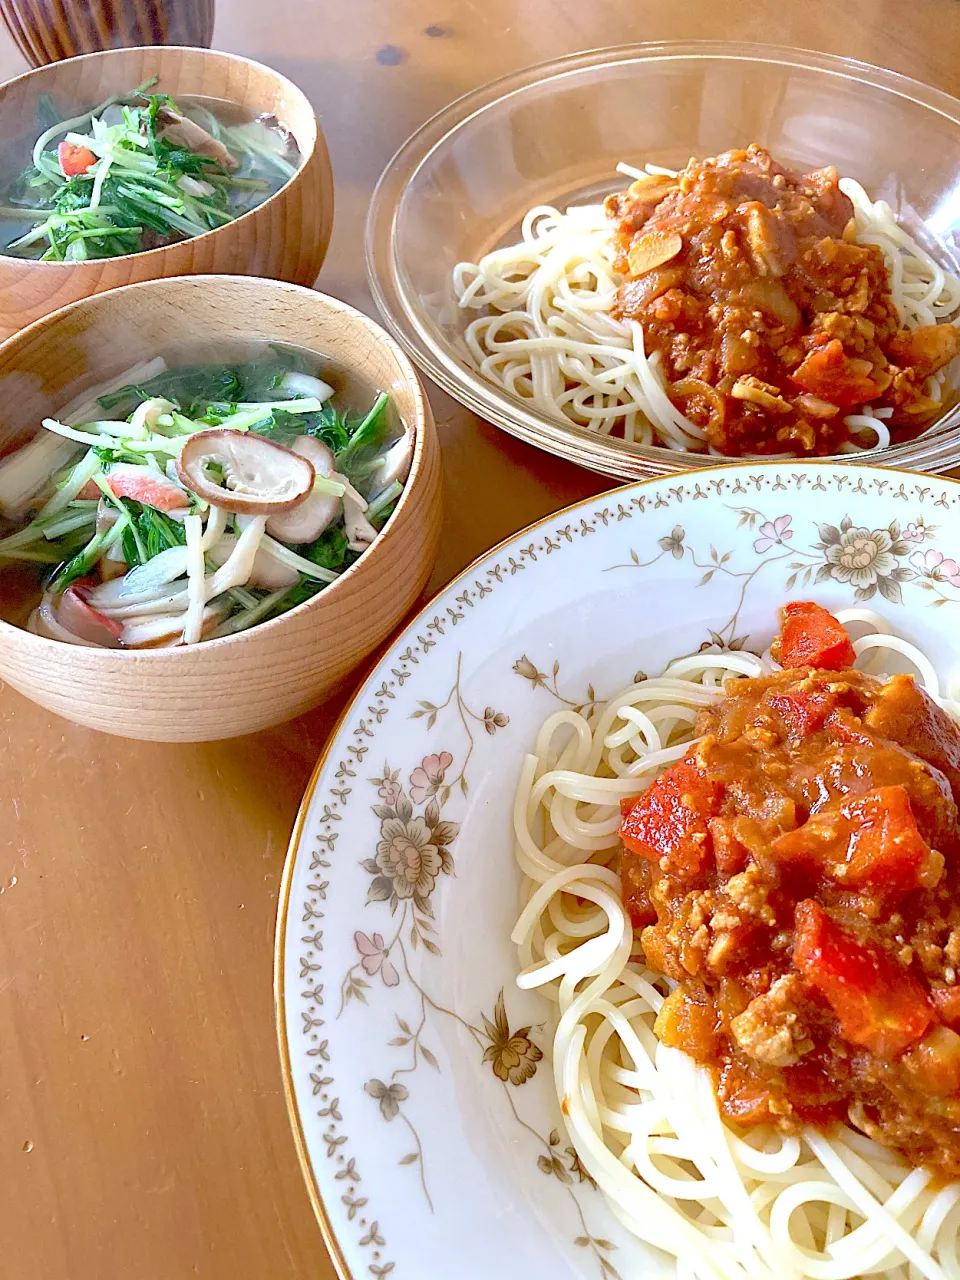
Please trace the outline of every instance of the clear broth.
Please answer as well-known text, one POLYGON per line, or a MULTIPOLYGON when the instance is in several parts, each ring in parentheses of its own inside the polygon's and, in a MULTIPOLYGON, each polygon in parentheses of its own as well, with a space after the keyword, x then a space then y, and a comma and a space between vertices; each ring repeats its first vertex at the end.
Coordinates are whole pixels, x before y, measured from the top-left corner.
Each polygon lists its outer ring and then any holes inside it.
MULTIPOLYGON (((234 102, 206 95, 186 95, 173 99, 184 115, 210 132, 216 132, 210 126, 211 115, 219 126, 230 128, 260 124, 262 130, 261 142, 295 169, 299 168, 303 158, 295 138, 282 122, 234 102)), ((19 220, 10 212, 9 193, 24 169, 30 165, 35 140, 48 126, 38 125, 36 133, 20 139, 10 150, 10 160, 3 167, 0 179, 0 255, 4 254, 6 247, 33 228, 36 222, 19 220)), ((241 178, 255 178, 268 183, 268 189, 257 192, 231 191, 230 209, 235 218, 258 207, 278 192, 291 178, 270 162, 245 150, 234 176, 241 178)), ((59 104, 58 111, 63 119, 82 112, 82 108, 64 110, 59 104)), ((84 125, 79 132, 87 132, 90 125, 84 125)), ((137 252, 147 251, 150 246, 146 245, 137 252)))
MULTIPOLYGON (((291 352, 302 360, 304 372, 321 379, 334 388, 330 402, 341 412, 356 417, 365 415, 384 388, 327 356, 298 345, 264 341, 212 341, 208 344, 176 345, 159 352, 170 370, 206 365, 239 365, 268 359, 276 352, 291 352)), ((19 627, 24 627, 32 610, 40 601, 43 583, 55 570, 55 566, 0 559, 0 618, 19 627)), ((403 435, 404 423, 391 396, 384 410, 388 430, 383 449, 403 435)), ((12 524, 0 518, 0 535, 10 534, 28 523, 27 517, 12 524)), ((50 416, 56 417, 59 406, 50 405, 50 416)), ((78 447, 77 458, 82 457, 82 449, 78 447)), ((96 391, 96 383, 91 389, 91 395, 96 391)))

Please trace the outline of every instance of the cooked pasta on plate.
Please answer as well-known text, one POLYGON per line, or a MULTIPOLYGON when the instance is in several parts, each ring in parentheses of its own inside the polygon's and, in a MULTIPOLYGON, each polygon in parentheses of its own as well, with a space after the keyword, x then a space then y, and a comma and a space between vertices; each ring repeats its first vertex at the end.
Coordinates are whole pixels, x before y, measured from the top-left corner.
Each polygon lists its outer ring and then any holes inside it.
POLYGON ((390 646, 348 710, 309 789, 281 897, 277 980, 285 1074, 308 1177, 351 1280, 388 1264, 425 1280, 519 1275, 567 1280, 953 1280, 960 1271, 960 823, 956 618, 960 603, 960 487, 956 481, 821 460, 728 465, 632 485, 582 502, 519 533, 449 584, 390 646))

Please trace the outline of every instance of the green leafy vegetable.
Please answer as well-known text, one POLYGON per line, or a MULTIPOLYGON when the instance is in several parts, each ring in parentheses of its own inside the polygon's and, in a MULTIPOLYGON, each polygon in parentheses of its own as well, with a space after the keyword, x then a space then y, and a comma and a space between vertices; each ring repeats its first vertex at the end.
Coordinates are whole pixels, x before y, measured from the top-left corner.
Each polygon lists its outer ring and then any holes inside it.
POLYGON ((385 410, 390 398, 386 393, 381 393, 368 413, 350 434, 349 443, 336 454, 337 469, 356 485, 361 484, 377 460, 389 429, 385 410))
POLYGON ((101 557, 121 535, 121 526, 118 522, 110 528, 94 535, 79 552, 68 559, 50 581, 49 588, 56 593, 62 593, 74 582, 88 575, 101 557))
POLYGON ((321 567, 333 570, 340 569, 344 564, 348 551, 348 540, 342 526, 331 526, 312 543, 300 548, 298 553, 321 567))
POLYGON ((321 581, 308 579, 303 577, 298 584, 294 585, 282 598, 275 603, 273 610, 269 616, 273 617, 285 612, 310 599, 323 589, 326 584, 321 581))
POLYGON ((287 372, 304 372, 306 362, 300 354, 287 348, 273 345, 271 358, 232 365, 196 365, 170 369, 143 383, 130 384, 98 399, 102 408, 113 415, 128 417, 143 399, 164 398, 178 405, 182 413, 194 420, 206 421, 206 416, 217 417, 233 412, 236 403, 276 399, 279 386, 287 372))
MULTIPOLYGON (((169 369, 154 378, 131 384, 99 397, 100 419, 77 429, 48 419, 48 429, 88 446, 82 457, 61 468, 49 481, 52 493, 35 518, 0 541, 0 560, 19 559, 57 566, 46 585, 58 594, 81 578, 97 579, 99 561, 117 543, 129 567, 142 566, 165 551, 186 545, 185 523, 145 503, 116 495, 107 482, 111 466, 123 462, 143 467, 148 457, 168 466, 186 435, 220 423, 260 432, 288 445, 304 433, 323 440, 334 450, 338 466, 363 494, 376 493, 365 514, 377 530, 388 520, 404 488, 398 480, 385 487, 374 472, 392 438, 387 396, 381 393, 365 415, 350 415, 308 394, 291 396, 285 379, 291 371, 313 374, 313 363, 292 349, 276 346, 268 358, 230 365, 198 365, 169 369), (145 420, 144 438, 130 437, 124 427, 145 400, 161 398, 172 406, 145 420), (116 513, 112 525, 97 534, 98 513, 106 509, 116 513), (91 480, 103 496, 81 498, 91 480)), ((358 559, 361 551, 351 550, 341 519, 310 544, 271 546, 271 553, 300 572, 295 586, 274 591, 239 583, 216 597, 222 611, 212 635, 227 636, 274 617, 313 598, 358 559)), ((317 476, 316 488, 340 495, 344 488, 340 474, 332 479, 317 476)), ((244 526, 226 515, 219 529, 234 540, 242 536, 244 526)), ((208 582, 219 560, 212 535, 205 565, 208 582)), ((161 589, 144 602, 144 617, 130 613, 142 622, 164 597, 161 589)), ((193 512, 203 517, 207 504, 194 500, 193 512)))
POLYGON ((130 519, 130 524, 123 530, 122 541, 124 557, 130 566, 145 563, 163 551, 186 543, 186 534, 182 524, 154 508, 126 498, 120 500, 130 519))
POLYGON ((30 227, 21 234, 14 226, 0 250, 15 256, 43 260, 79 260, 123 255, 189 238, 224 225, 270 194, 285 180, 265 150, 255 145, 259 124, 246 132, 217 129, 240 167, 230 168, 171 139, 165 131, 172 122, 159 116, 164 107, 178 110, 166 94, 145 94, 142 89, 116 96, 74 120, 59 120, 48 97, 38 103, 39 136, 33 148, 33 161, 0 192, 0 204, 23 210, 22 222, 30 227), (58 150, 60 142, 84 148, 96 157, 85 172, 64 175, 58 150), (105 109, 122 104, 120 121, 106 124, 105 109))
POLYGON ((313 417, 307 429, 306 433, 323 441, 335 454, 340 452, 348 443, 352 432, 359 423, 359 419, 353 419, 348 415, 343 414, 328 403, 321 412, 313 417))

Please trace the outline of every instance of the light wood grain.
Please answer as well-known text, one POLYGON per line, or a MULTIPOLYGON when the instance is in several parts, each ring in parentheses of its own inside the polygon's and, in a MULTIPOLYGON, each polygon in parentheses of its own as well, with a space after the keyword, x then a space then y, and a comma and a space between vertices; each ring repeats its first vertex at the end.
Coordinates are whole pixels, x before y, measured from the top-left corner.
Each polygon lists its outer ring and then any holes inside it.
POLYGON ((149 279, 189 274, 222 273, 267 276, 305 285, 313 284, 325 256, 333 221, 333 181, 326 144, 309 101, 293 83, 271 69, 242 58, 205 50, 160 47, 95 53, 42 67, 0 86, 0 148, 27 155, 36 135, 35 114, 38 95, 47 94, 64 114, 98 104, 113 94, 127 92, 155 76, 158 90, 174 96, 197 95, 235 102, 258 113, 275 114, 294 134, 303 158, 296 174, 274 196, 236 220, 204 235, 138 254, 75 263, 39 262, 0 254, 0 340, 61 306, 107 289, 149 279))
MULTIPOLYGON (((0 885, 19 880, 0 897, 0 1083, 5 1096, 1 1144, 3 1275, 51 1280, 187 1280, 334 1280, 299 1172, 283 1104, 272 1024, 271 937, 283 853, 302 789, 343 704, 343 695, 282 728, 220 744, 178 747, 105 738, 56 719, 9 689, 0 693, 0 885)), ((850 0, 689 0, 688 4, 586 0, 235 0, 219 7, 215 38, 219 46, 265 60, 300 83, 316 107, 330 147, 337 184, 337 219, 319 286, 368 310, 371 305, 363 274, 362 224, 374 182, 394 150, 415 127, 456 95, 527 62, 608 43, 689 38, 775 40, 871 60, 960 94, 960 4, 949 0, 850 0)), ((444 450, 445 529, 433 585, 438 586, 486 547, 534 519, 603 488, 603 480, 506 437, 433 390, 431 398, 444 450)), ((0 46, 0 76, 18 70, 17 54, 0 46)))
POLYGON ((214 22, 214 0, 0 0, 0 16, 24 58, 33 66, 104 49, 162 44, 210 47, 214 22))
POLYGON ((319 293, 280 282, 239 277, 189 277, 149 282, 95 296, 46 318, 0 347, 0 396, 9 406, 0 427, 0 457, 33 436, 45 415, 159 352, 203 346, 214 334, 225 344, 259 340, 285 342, 319 352, 374 387, 385 390, 414 440, 413 462, 402 496, 385 530, 356 564, 313 599, 272 621, 225 638, 188 646, 134 652, 62 644, 0 620, 0 676, 36 702, 83 725, 132 738, 197 742, 255 732, 297 715, 323 700, 362 659, 394 629, 424 587, 436 559, 441 517, 439 448, 430 409, 411 364, 391 338, 365 315, 319 293))

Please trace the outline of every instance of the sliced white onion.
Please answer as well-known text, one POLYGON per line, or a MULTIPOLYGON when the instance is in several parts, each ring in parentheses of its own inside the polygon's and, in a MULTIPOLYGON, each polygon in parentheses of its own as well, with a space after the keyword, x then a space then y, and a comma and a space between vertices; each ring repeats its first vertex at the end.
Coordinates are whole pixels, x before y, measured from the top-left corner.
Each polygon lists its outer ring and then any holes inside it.
POLYGON ((334 393, 334 388, 319 378, 299 372, 290 372, 285 375, 280 384, 282 390, 293 396, 311 397, 322 402, 330 398, 334 393))
POLYGON ((162 358, 158 357, 151 360, 135 365, 116 377, 101 385, 95 390, 82 392, 61 409, 58 415, 59 420, 67 425, 76 426, 96 418, 100 412, 98 397, 110 394, 125 386, 149 381, 167 369, 167 364, 162 358))
POLYGON ((369 490, 372 500, 391 485, 398 482, 402 484, 408 476, 413 456, 413 440, 410 432, 405 432, 403 437, 396 441, 383 456, 380 462, 371 475, 369 490))
POLYGON ((185 174, 180 177, 177 185, 187 194, 195 197, 202 198, 210 196, 214 193, 214 189, 211 184, 204 181, 195 179, 189 175, 185 174))
POLYGON ((146 563, 133 569, 122 579, 96 587, 89 594, 89 601, 95 608, 103 610, 115 605, 136 603, 139 598, 148 600, 169 583, 185 575, 187 571, 187 549, 181 545, 163 551, 146 563))
MULTIPOLYGON (((129 568, 124 554, 122 540, 118 539, 107 548, 99 563, 101 577, 104 582, 115 580, 124 576, 129 568)), ((98 533, 100 530, 100 519, 98 515, 98 533)), ((115 520, 106 526, 112 527, 115 520)))
MULTIPOLYGON (((173 615, 161 615, 126 625, 121 635, 121 642, 125 647, 160 646, 166 641, 178 642, 183 630, 185 616, 181 613, 173 615)), ((203 610, 202 628, 223 616, 225 606, 212 604, 203 610)))
MULTIPOLYGON (((44 518, 58 513, 66 508, 78 495, 88 481, 101 470, 101 459, 90 449, 76 464, 72 472, 63 484, 37 514, 37 519, 44 518)), ((53 440, 57 438, 48 434, 45 438, 53 440)))
POLYGON ((188 603, 188 581, 185 577, 176 579, 167 589, 159 588, 151 594, 141 593, 116 604, 99 604, 98 609, 107 617, 129 623, 141 618, 176 612, 181 613, 186 610, 188 603))
POLYGON ((58 621, 54 604, 50 593, 44 593, 41 603, 33 612, 31 616, 34 621, 34 629, 38 635, 83 647, 102 647, 91 641, 82 639, 66 628, 58 621))
POLYGON ((9 516, 14 514, 29 500, 48 484, 52 475, 68 464, 78 451, 76 442, 65 441, 42 430, 28 442, 0 461, 0 513, 9 516))

